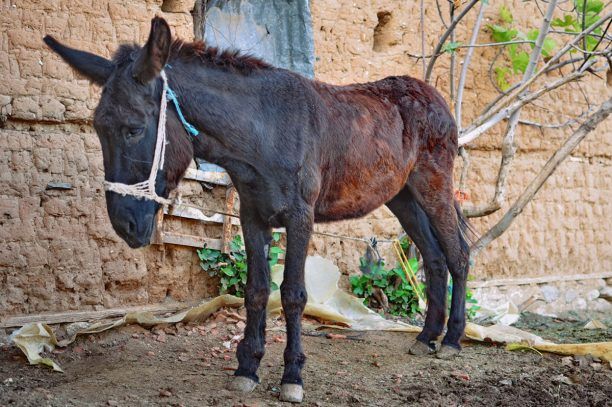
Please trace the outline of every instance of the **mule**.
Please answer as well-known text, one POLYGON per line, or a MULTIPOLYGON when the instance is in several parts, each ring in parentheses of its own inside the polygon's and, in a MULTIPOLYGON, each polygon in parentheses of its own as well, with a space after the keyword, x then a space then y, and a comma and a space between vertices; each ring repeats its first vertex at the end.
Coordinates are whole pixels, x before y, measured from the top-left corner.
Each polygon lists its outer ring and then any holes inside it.
MULTIPOLYGON (((101 144, 106 182, 132 185, 147 179, 154 164, 159 119, 166 81, 177 97, 177 104, 167 107, 165 166, 153 175, 152 194, 165 199, 174 190, 194 156, 225 167, 240 197, 240 216, 248 262, 246 297, 247 322, 244 336, 237 349, 238 367, 229 388, 249 392, 259 383, 257 371, 264 354, 267 300, 270 293, 270 272, 267 259, 272 227, 285 227, 287 237, 284 279, 280 288, 287 335, 280 399, 299 403, 303 396, 302 369, 306 360, 301 343, 301 318, 307 299, 304 281, 304 267, 314 223, 356 218, 386 204, 422 253, 426 275, 428 305, 424 328, 408 351, 417 355, 436 353, 439 358, 457 355, 465 325, 465 293, 468 270, 469 247, 464 234, 466 224, 454 196, 452 172, 458 148, 456 123, 441 95, 430 85, 408 76, 396 76, 369 83, 336 86, 309 79, 287 70, 274 67, 259 59, 233 51, 220 51, 201 42, 188 43, 171 37, 171 29, 164 19, 155 17, 145 46, 121 45, 112 60, 64 46, 48 35, 43 41, 78 72, 103 89, 93 122, 101 144), (436 352, 435 340, 442 334, 445 321, 447 280, 449 270, 453 280, 450 314, 441 346, 436 352), (196 136, 189 134, 182 122, 188 122, 197 129, 196 136)), ((114 231, 134 249, 149 244, 156 214, 162 206, 159 200, 111 190, 106 191, 107 209, 114 231)))

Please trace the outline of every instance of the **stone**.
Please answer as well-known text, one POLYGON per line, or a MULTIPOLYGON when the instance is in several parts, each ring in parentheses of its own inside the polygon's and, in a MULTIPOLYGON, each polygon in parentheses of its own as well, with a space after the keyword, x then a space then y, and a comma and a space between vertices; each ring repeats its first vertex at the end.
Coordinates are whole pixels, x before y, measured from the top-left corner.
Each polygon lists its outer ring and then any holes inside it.
POLYGON ((595 289, 588 291, 588 292, 586 296, 587 301, 592 301, 598 298, 600 294, 600 291, 596 289, 595 289))
POLYGON ((40 107, 38 101, 38 97, 34 96, 18 96, 13 100, 12 107, 12 117, 19 118, 17 119, 32 120, 41 119, 42 115, 40 107))
POLYGON ((559 291, 557 287, 550 285, 545 285, 540 288, 542 294, 546 302, 551 303, 557 300, 559 296, 559 291))
POLYGON ((569 303, 570 303, 576 299, 578 295, 578 294, 575 289, 570 289, 566 291, 565 292, 565 301, 569 303))
POLYGON ((599 298, 612 302, 612 288, 611 286, 607 286, 602 288, 601 288, 599 292, 599 298))
POLYGON ((42 115, 44 120, 62 121, 66 110, 66 108, 60 101, 53 97, 46 95, 48 96, 41 96, 41 101, 42 115))
POLYGON ((576 310, 582 310, 587 309, 587 301, 583 298, 579 298, 573 302, 573 308, 576 310))

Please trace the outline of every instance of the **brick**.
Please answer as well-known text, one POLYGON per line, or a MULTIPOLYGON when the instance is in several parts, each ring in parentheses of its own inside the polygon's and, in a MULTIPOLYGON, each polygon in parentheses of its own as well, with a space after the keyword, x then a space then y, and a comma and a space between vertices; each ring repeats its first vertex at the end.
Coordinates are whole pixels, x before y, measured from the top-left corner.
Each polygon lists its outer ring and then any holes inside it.
POLYGON ((42 118, 42 112, 38 100, 38 96, 18 96, 13 100, 12 107, 12 117, 21 119, 30 120, 38 120, 42 118))
POLYGON ((19 202, 17 198, 12 197, 10 198, 0 198, 0 219, 4 220, 11 219, 19 219, 19 202))

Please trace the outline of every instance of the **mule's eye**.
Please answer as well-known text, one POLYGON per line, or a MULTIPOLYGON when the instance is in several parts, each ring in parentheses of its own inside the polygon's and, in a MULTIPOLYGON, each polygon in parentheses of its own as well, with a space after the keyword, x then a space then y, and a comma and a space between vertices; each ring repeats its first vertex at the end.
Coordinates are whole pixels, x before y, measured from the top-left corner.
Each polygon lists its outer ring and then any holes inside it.
POLYGON ((143 127, 137 127, 135 128, 130 128, 129 131, 129 136, 133 137, 141 135, 143 133, 144 129, 143 127))

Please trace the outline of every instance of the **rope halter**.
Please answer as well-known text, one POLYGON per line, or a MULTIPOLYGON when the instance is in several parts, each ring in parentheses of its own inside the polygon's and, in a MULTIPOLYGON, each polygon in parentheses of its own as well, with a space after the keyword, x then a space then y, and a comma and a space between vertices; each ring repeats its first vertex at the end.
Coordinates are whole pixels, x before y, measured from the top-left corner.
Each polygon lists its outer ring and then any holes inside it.
POLYGON ((167 141, 166 127, 167 111, 167 103, 168 99, 172 100, 176 108, 178 115, 186 130, 194 136, 197 136, 199 132, 190 124, 185 119, 180 108, 175 93, 169 88, 167 77, 163 69, 160 74, 163 81, 163 85, 157 129, 155 152, 149 177, 147 180, 133 184, 126 184, 115 182, 104 181, 104 187, 106 191, 114 192, 124 196, 128 195, 140 199, 145 199, 154 201, 163 205, 169 205, 174 201, 157 195, 155 187, 158 172, 164 168, 164 164, 167 141))

